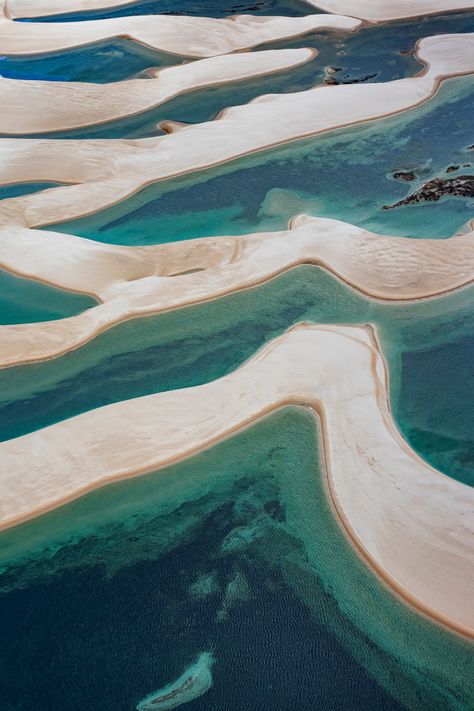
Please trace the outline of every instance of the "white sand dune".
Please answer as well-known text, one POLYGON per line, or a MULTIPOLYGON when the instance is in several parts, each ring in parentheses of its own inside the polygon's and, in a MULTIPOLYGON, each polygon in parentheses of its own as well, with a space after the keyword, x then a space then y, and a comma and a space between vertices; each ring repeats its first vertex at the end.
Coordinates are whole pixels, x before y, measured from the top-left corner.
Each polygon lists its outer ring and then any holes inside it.
POLYGON ((150 70, 154 78, 129 80, 104 84, 23 80, 0 78, 0 102, 5 108, 0 115, 0 133, 15 135, 56 131, 88 126, 127 117, 158 106, 181 94, 198 89, 279 72, 300 65, 312 59, 317 53, 311 49, 283 49, 217 56, 159 70, 155 69, 150 70), (34 107, 34 111, 25 111, 25 105, 34 107))
POLYGON ((56 321, 0 327, 0 367, 54 357, 78 347, 119 322, 142 315, 156 313, 201 302, 254 286, 300 264, 320 265, 369 297, 387 300, 419 299, 443 294, 472 282, 474 278, 474 231, 444 240, 410 239, 381 236, 337 220, 300 216, 293 220, 289 231, 228 237, 207 238, 147 247, 120 247, 97 243, 74 236, 14 227, 0 231, 0 266, 23 276, 33 278, 66 289, 91 293, 103 303, 76 316, 56 321))
POLYGON ((471 0, 305 0, 308 4, 328 12, 346 14, 372 22, 380 22, 440 13, 473 9, 474 5, 471 0))
POLYGON ((324 86, 297 93, 262 96, 248 104, 226 109, 217 120, 185 127, 168 135, 137 140, 33 140, 3 139, 0 143, 0 183, 12 183, 22 181, 53 181, 79 183, 3 201, 0 205, 0 224, 22 224, 29 227, 52 224, 95 212, 120 201, 152 182, 199 170, 299 138, 383 117, 413 108, 431 99, 444 79, 474 72, 474 33, 436 36, 424 39, 418 43, 417 56, 428 66, 422 75, 389 82, 359 85, 324 86))
POLYGON ((326 30, 344 32, 353 31, 361 27, 361 21, 353 18, 322 14, 299 17, 274 17, 237 15, 223 19, 166 15, 152 16, 135 16, 78 22, 58 23, 36 23, 13 22, 5 15, 2 19, 0 10, 0 54, 21 56, 62 51, 72 48, 113 39, 128 39, 167 53, 189 57, 202 58, 250 48, 262 44, 298 36, 313 31, 326 30))
POLYGON ((83 12, 113 8, 118 8, 122 6, 132 6, 138 4, 139 0, 68 0, 65 4, 64 0, 4 0, 4 2, 10 17, 15 18, 30 18, 76 12, 83 12))
POLYGON ((30 434, 0 444, 4 473, 0 485, 0 522, 5 528, 118 479, 159 469, 211 445, 274 409, 290 404, 303 404, 313 408, 321 418, 328 481, 333 502, 344 526, 363 555, 399 594, 434 618, 465 634, 473 634, 474 619, 471 602, 474 490, 444 476, 419 459, 399 435, 389 410, 385 365, 369 329, 345 327, 311 327, 302 325, 276 339, 238 370, 206 385, 128 400, 94 410, 30 434))
MULTIPOLYGON (((453 11, 470 9, 474 7, 470 0, 389 0, 334 0, 303 0, 310 5, 328 12, 348 15, 373 22, 392 20, 453 11)), ((8 0, 8 9, 12 18, 38 17, 59 14, 66 12, 76 12, 125 6, 137 4, 138 0, 82 0, 74 0, 65 6, 63 0, 8 0)))

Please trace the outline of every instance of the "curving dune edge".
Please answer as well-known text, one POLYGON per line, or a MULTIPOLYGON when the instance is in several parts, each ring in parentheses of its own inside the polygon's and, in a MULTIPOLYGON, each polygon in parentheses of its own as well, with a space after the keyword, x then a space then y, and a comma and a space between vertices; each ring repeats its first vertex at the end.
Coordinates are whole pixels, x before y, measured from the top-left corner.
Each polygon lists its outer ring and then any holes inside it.
POLYGON ((289 231, 262 233, 232 237, 205 238, 150 247, 117 247, 58 233, 30 230, 14 227, 0 230, 0 266, 17 274, 70 290, 90 293, 103 303, 76 316, 60 320, 23 325, 0 326, 0 367, 52 358, 78 347, 114 325, 137 316, 157 313, 201 302, 254 286, 300 264, 315 264, 323 267, 368 297, 386 300, 411 300, 438 296, 471 283, 474 278, 474 234, 472 230, 445 240, 409 239, 377 235, 341 221, 300 215, 291 221, 289 231))
POLYGON ((386 368, 370 329, 347 327, 313 327, 301 324, 268 345, 240 369, 220 379, 201 386, 138 398, 103 407, 0 445, 5 474, 1 482, 0 526, 4 529, 121 478, 157 470, 213 444, 273 410, 291 404, 311 406, 321 419, 328 483, 333 503, 348 533, 368 561, 399 594, 422 611, 463 634, 474 636, 474 622, 469 591, 469 561, 473 554, 471 513, 474 502, 474 491, 441 474, 419 459, 399 435, 388 407, 386 368))

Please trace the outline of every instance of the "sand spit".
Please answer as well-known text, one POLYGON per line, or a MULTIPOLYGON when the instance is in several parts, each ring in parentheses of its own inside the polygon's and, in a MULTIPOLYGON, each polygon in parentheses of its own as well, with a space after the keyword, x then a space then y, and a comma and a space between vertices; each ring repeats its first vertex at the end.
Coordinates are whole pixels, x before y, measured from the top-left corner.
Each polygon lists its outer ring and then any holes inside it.
POLYGON ((285 271, 300 264, 320 265, 369 297, 386 300, 412 300, 440 295, 470 283, 474 278, 474 231, 444 240, 412 239, 381 236, 337 220, 302 216, 292 219, 290 231, 262 233, 232 237, 206 238, 147 247, 117 247, 59 233, 37 231, 14 227, 0 231, 0 266, 22 276, 37 279, 64 289, 90 293, 103 303, 74 317, 41 323, 0 326, 0 367, 52 358, 79 347, 113 325, 140 315, 153 314, 205 301, 260 284, 285 271))
POLYGON ((284 49, 217 56, 159 70, 152 70, 154 78, 129 80, 105 84, 20 80, 0 78, 0 101, 7 109, 0 114, 0 133, 16 135, 64 130, 98 124, 133 115, 160 105, 180 94, 202 88, 274 73, 305 63, 315 56, 315 51, 310 49, 284 49), (25 111, 25 106, 34 106, 34 111, 25 111))
POLYGON ((424 74, 391 82, 360 85, 320 86, 303 92, 262 96, 248 104, 225 109, 217 120, 183 127, 178 132, 159 137, 136 140, 26 140, 6 139, 0 141, 0 183, 11 183, 22 181, 51 181, 81 183, 73 186, 61 187, 3 201, 0 206, 0 224, 16 223, 31 227, 61 222, 95 212, 120 201, 150 183, 227 162, 239 157, 306 136, 383 117, 410 109, 432 98, 443 79, 474 72, 474 33, 445 35, 422 39, 418 46, 417 55, 428 66, 424 74))
POLYGON ((385 365, 370 329, 347 327, 312 327, 302 324, 276 339, 238 370, 220 379, 201 386, 147 396, 102 407, 0 445, 4 473, 0 485, 1 526, 5 528, 121 478, 156 470, 213 444, 274 409, 293 403, 310 406, 321 416, 328 481, 332 499, 346 529, 368 561, 407 600, 440 621, 465 634, 474 634, 470 571, 473 552, 472 517, 474 490, 441 474, 419 459, 399 434, 389 411, 385 365))
POLYGON ((320 14, 298 17, 266 17, 238 15, 223 19, 166 15, 134 16, 78 22, 58 23, 38 23, 12 22, 6 17, 0 18, 0 53, 6 55, 24 56, 40 53, 58 52, 73 48, 116 38, 129 39, 155 49, 175 55, 198 58, 213 56, 249 48, 262 44, 298 36, 312 31, 329 30, 344 32, 355 31, 363 24, 357 19, 332 15, 320 14))
POLYGON ((441 13, 474 9, 474 5, 471 0, 390 0, 390 3, 385 0, 305 0, 308 4, 326 11, 350 15, 371 22, 380 22, 441 13))

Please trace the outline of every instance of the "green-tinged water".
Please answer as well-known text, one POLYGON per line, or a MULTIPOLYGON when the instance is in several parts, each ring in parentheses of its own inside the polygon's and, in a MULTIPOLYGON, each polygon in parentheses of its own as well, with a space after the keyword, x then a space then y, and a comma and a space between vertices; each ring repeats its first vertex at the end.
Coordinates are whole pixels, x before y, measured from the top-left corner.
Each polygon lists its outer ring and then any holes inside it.
POLYGON ((226 374, 240 365, 259 348, 297 322, 376 324, 390 368, 391 399, 396 419, 404 435, 428 461, 449 475, 474 485, 472 462, 474 451, 472 397, 472 379, 464 377, 472 358, 472 352, 459 346, 474 338, 473 286, 440 298, 406 304, 389 304, 367 299, 318 267, 302 266, 291 270, 261 286, 210 302, 152 317, 135 319, 110 329, 83 347, 56 360, 0 371, 0 435, 2 439, 10 438, 105 404, 156 392, 201 384, 226 374), (430 375, 435 369, 442 377, 436 390, 430 375), (441 368, 438 353, 440 347, 447 355, 441 368), (430 442, 424 438, 423 431, 434 433, 430 442), (457 423, 462 423, 462 429, 456 434, 457 423))
POLYGON ((293 708, 362 709, 373 708, 442 711, 468 709, 472 692, 470 647, 466 642, 422 618, 391 594, 354 553, 330 508, 318 452, 316 419, 307 409, 286 408, 203 453, 160 472, 110 486, 2 535, 1 610, 6 674, 1 674, 2 698, 9 702, 5 711, 25 707, 33 695, 41 708, 105 710, 130 709, 148 694, 178 677, 202 649, 213 651, 213 684, 192 709, 286 709, 293 708), (41 665, 27 663, 34 657, 41 665))
POLYGON ((96 300, 90 296, 75 293, 55 288, 34 280, 20 277, 0 269, 0 325, 19 324, 53 320, 73 316, 97 304, 96 300))
POLYGON ((392 117, 332 132, 232 161, 222 166, 154 184, 112 207, 84 218, 56 225, 55 229, 104 242, 133 245, 159 243, 213 235, 237 234, 272 229, 284 229, 291 217, 301 212, 340 219, 386 234, 422 237, 448 237, 473 217, 474 199, 453 197, 387 211, 382 208, 403 198, 429 179, 445 175, 446 168, 452 164, 460 165, 463 174, 472 174, 474 170, 472 115, 474 103, 474 76, 444 81, 436 96, 419 107, 392 117), (417 178, 412 184, 393 179, 393 172, 413 169, 417 178))

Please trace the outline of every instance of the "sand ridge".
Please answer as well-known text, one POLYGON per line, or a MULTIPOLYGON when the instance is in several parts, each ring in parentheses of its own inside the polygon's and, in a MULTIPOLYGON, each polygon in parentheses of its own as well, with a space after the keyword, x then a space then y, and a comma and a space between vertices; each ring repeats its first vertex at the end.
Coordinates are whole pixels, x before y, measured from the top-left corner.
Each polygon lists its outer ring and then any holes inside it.
POLYGON ((268 50, 255 53, 241 53, 216 56, 162 69, 150 69, 150 79, 134 79, 104 84, 9 79, 0 77, 0 101, 7 109, 0 114, 0 133, 14 135, 59 131, 99 124, 131 116, 161 105, 181 94, 195 90, 276 73, 296 67, 309 61, 316 55, 315 49, 295 49, 268 50), (25 106, 34 106, 34 111, 25 111, 25 106))
POLYGON ((372 22, 381 22, 441 13, 469 10, 474 9, 474 5, 471 0, 348 0, 305 0, 308 4, 328 12, 335 12, 349 15, 372 22))
POLYGON ((29 227, 49 225, 93 213, 123 200, 150 183, 229 162, 236 158, 301 138, 402 112, 420 105, 434 96, 444 79, 474 73, 474 33, 435 36, 423 39, 418 43, 417 56, 427 67, 419 76, 382 83, 329 86, 319 86, 302 92, 262 96, 247 104, 226 109, 216 120, 184 127, 165 136, 133 140, 117 139, 95 140, 33 140, 1 139, 0 144, 0 184, 26 181, 52 181, 77 183, 3 201, 0 206, 0 224, 22 224, 29 227))
POLYGON ((214 18, 164 15, 134 16, 66 23, 12 22, 6 15, 2 18, 0 9, 0 54, 14 56, 24 56, 64 51, 73 48, 116 39, 128 39, 159 51, 191 58, 203 58, 251 48, 258 45, 299 36, 311 32, 325 30, 339 32, 350 32, 361 28, 361 21, 354 18, 323 14, 294 17, 235 15, 230 18, 218 19, 214 18))
POLYGON ((33 278, 64 289, 90 293, 103 303, 74 317, 41 323, 0 326, 0 368, 56 357, 82 345, 110 327, 131 318, 158 313, 206 301, 258 285, 293 267, 303 264, 319 265, 368 297, 390 301, 414 300, 438 296, 471 283, 474 278, 474 234, 472 230, 444 240, 404 238, 381 236, 338 220, 300 215, 291 221, 289 231, 260 233, 233 237, 212 237, 147 247, 121 247, 98 243, 71 235, 13 227, 0 230, 0 266, 24 277, 33 278))
POLYGON ((465 634, 474 635, 471 600, 472 518, 474 490, 439 473, 421 460, 400 437, 389 411, 385 364, 370 330, 356 327, 313 327, 303 324, 274 340, 236 371, 205 385, 133 399, 102 407, 0 445, 5 474, 0 483, 1 526, 5 528, 121 478, 152 472, 204 449, 275 409, 292 403, 311 407, 321 417, 328 481, 334 505, 347 531, 371 565, 407 600, 440 621, 465 634))

